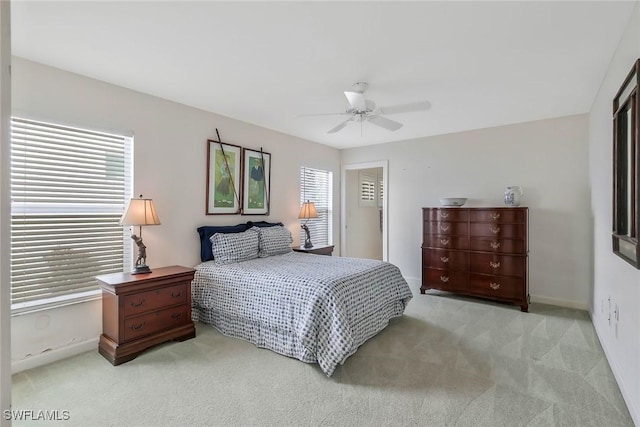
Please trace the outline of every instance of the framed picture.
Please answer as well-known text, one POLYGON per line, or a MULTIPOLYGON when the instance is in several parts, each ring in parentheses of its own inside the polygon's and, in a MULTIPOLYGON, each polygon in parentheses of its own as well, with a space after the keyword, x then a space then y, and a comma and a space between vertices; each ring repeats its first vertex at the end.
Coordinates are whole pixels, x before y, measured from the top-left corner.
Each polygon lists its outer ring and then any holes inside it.
POLYGON ((244 148, 243 153, 243 200, 242 215, 269 215, 271 154, 265 152, 244 148))
POLYGON ((227 214, 240 214, 241 192, 242 188, 241 181, 241 147, 212 140, 208 140, 207 159, 206 211, 206 215, 227 214))

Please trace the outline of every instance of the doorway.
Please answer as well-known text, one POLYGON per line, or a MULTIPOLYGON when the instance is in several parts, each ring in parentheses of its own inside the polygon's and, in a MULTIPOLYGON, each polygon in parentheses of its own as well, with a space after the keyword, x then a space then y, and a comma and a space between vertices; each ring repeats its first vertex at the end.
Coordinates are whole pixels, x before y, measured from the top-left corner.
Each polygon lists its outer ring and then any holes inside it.
POLYGON ((383 161, 344 165, 342 169, 341 192, 341 255, 348 257, 388 260, 387 226, 388 222, 387 213, 388 188, 387 184, 388 176, 387 166, 388 162, 383 161))

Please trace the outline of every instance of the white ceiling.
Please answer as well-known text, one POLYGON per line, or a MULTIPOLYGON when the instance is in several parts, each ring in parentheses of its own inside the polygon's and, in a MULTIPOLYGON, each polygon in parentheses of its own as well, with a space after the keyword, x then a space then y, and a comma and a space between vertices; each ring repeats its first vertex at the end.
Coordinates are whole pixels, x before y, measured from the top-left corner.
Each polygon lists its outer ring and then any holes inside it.
POLYGON ((14 55, 338 148, 353 147, 588 112, 636 1, 504 2, 232 2, 182 1, 40 2, 12 1, 12 49, 14 55), (297 117, 302 114, 342 112, 348 107, 343 92, 360 80, 370 83, 366 96, 381 106, 426 101, 433 105, 429 111, 388 116, 405 124, 394 133, 366 122, 362 128, 354 122, 336 134, 325 133, 345 118, 339 116, 297 117))

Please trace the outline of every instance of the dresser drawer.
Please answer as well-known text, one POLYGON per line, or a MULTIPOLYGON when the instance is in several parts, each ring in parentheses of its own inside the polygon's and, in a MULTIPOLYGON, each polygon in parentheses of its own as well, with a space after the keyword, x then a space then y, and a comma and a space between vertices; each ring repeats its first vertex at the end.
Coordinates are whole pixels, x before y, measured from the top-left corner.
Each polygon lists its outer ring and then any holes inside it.
POLYGON ((470 223, 470 234, 473 236, 489 236, 499 238, 525 238, 525 229, 524 224, 510 224, 476 223, 470 223))
POLYGON ((424 232, 431 234, 452 235, 467 236, 469 228, 466 222, 433 221, 432 221, 428 221, 424 223, 424 232))
POLYGON ((435 249, 423 249, 423 266, 427 267, 436 268, 447 270, 451 270, 466 271, 468 268, 468 256, 466 252, 454 251, 435 249))
POLYGON ((506 299, 523 300, 525 297, 525 279, 512 277, 485 275, 475 274, 471 273, 469 277, 469 288, 471 293, 484 296, 506 299))
POLYGON ((470 250, 483 251, 499 253, 526 254, 525 242, 521 239, 506 239, 491 237, 470 237, 470 250))
POLYGON ((524 257, 496 255, 492 254, 471 253, 469 256, 469 268, 471 272, 488 274, 506 276, 524 277, 526 262, 524 257))
POLYGON ((441 209, 437 209, 423 209, 423 221, 439 221, 462 222, 467 222, 469 218, 469 212, 465 209, 453 208, 447 209, 445 208, 441 209))
POLYGON ((468 288, 468 275, 466 272, 456 271, 449 271, 430 268, 423 268, 423 287, 426 287, 455 292, 466 291, 468 288))
POLYGON ((177 285, 161 288, 154 290, 128 295, 124 297, 124 316, 126 317, 169 306, 179 304, 184 304, 187 300, 187 293, 188 283, 183 283, 177 285))
POLYGON ((439 248, 450 249, 468 249, 468 236, 454 236, 444 235, 428 234, 424 234, 423 237, 424 246, 439 248))
POLYGON ((525 219, 525 213, 522 209, 500 209, 474 210, 470 212, 469 216, 471 222, 480 222, 503 223, 524 223, 525 219))
POLYGON ((170 329, 183 324, 187 324, 191 319, 188 318, 188 310, 186 306, 179 306, 130 318, 125 320, 124 325, 124 341, 126 341, 167 329, 170 329))

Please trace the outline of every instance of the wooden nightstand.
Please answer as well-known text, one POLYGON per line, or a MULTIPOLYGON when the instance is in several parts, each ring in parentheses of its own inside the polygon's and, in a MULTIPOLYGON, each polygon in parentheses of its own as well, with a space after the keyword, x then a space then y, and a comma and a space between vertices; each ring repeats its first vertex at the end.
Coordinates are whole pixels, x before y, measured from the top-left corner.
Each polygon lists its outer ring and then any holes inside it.
POLYGON ((129 273, 116 273, 96 277, 102 290, 102 305, 103 331, 99 343, 99 352, 115 366, 133 359, 139 354, 150 347, 171 340, 181 341, 195 337, 195 326, 191 319, 191 282, 194 276, 195 269, 179 266, 153 269, 152 273, 133 275, 129 273))
POLYGON ((303 246, 293 248, 294 251, 314 254, 321 255, 326 255, 331 256, 335 245, 327 245, 325 246, 314 246, 310 248, 306 248, 303 246))

